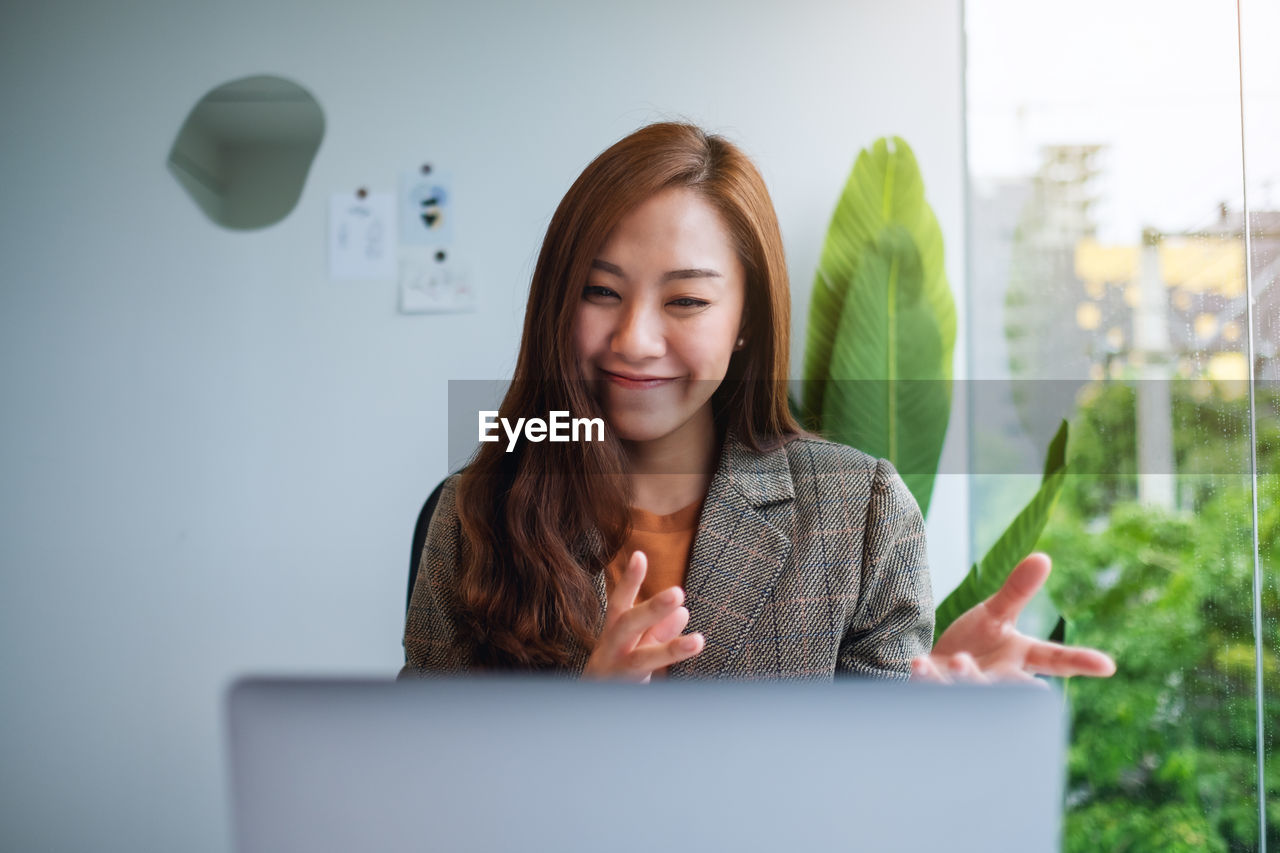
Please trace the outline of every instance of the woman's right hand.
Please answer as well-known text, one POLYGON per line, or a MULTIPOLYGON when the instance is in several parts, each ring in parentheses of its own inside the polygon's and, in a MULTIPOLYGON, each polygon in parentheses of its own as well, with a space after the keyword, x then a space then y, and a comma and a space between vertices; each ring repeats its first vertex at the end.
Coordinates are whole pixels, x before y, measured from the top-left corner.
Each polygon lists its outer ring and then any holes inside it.
POLYGON ((696 656, 705 647, 705 638, 699 633, 681 635, 688 622, 690 612, 683 606, 684 596, 681 587, 671 587, 638 604, 635 600, 647 570, 647 557, 639 550, 633 553, 619 582, 608 599, 604 627, 582 674, 584 679, 613 679, 643 683, 649 682, 653 671, 696 656))

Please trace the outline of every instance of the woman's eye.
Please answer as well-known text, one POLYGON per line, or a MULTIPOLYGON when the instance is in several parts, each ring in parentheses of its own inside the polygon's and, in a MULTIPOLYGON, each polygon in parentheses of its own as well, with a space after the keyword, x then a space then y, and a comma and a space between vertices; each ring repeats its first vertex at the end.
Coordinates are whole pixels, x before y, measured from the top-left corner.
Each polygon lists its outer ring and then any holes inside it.
POLYGON ((673 300, 670 304, 680 307, 700 307, 708 305, 709 303, 705 301, 687 297, 673 300))
POLYGON ((608 288, 601 286, 593 285, 589 285, 584 288, 583 293, 584 297, 595 296, 617 296, 614 292, 608 288))

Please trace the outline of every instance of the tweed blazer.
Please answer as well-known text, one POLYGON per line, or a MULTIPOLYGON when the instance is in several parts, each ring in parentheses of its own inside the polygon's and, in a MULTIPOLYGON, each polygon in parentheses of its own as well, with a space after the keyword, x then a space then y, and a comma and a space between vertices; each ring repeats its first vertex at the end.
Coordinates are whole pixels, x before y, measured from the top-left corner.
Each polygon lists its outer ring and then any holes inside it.
MULTIPOLYGON (((932 647, 934 612, 923 519, 913 497, 891 463, 835 442, 802 435, 766 453, 754 453, 730 431, 725 437, 695 533, 685 583, 688 630, 702 632, 707 640, 701 654, 669 667, 668 678, 789 678, 830 679, 845 674, 906 680, 911 659, 932 647)), ((429 529, 403 635, 407 661, 399 677, 467 671, 470 667, 456 635, 455 575, 464 543, 455 503, 458 473, 446 480, 429 529)), ((607 602, 604 573, 595 577, 602 626, 607 602)), ((580 648, 572 664, 573 675, 582 671, 590 652, 580 648)))

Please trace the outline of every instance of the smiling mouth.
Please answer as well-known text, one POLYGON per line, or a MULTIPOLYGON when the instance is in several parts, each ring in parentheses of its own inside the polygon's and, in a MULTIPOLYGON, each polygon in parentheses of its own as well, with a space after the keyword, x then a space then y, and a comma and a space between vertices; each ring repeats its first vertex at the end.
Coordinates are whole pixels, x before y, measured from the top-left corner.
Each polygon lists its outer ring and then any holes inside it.
POLYGON ((635 389, 643 389, 652 388, 676 381, 677 377, 659 377, 639 379, 624 376, 601 369, 606 378, 615 384, 624 388, 635 389))

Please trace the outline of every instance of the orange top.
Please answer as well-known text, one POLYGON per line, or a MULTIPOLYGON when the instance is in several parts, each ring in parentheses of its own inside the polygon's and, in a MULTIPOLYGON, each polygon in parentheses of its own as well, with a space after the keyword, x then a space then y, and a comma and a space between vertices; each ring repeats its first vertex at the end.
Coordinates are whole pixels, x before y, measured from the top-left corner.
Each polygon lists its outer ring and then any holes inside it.
MULTIPOLYGON (((690 555, 704 496, 686 507, 666 515, 659 515, 637 507, 631 507, 632 533, 624 545, 606 567, 606 585, 609 595, 613 592, 633 552, 641 549, 647 558, 647 571, 636 599, 637 604, 670 587, 684 585, 690 555)), ((653 674, 658 678, 666 672, 663 667, 653 674)))
POLYGON ((606 585, 611 594, 634 551, 642 550, 647 558, 647 571, 636 600, 637 604, 672 586, 683 586, 693 541, 703 500, 699 499, 693 503, 668 515, 659 515, 637 507, 631 507, 632 532, 630 537, 606 567, 606 585))

